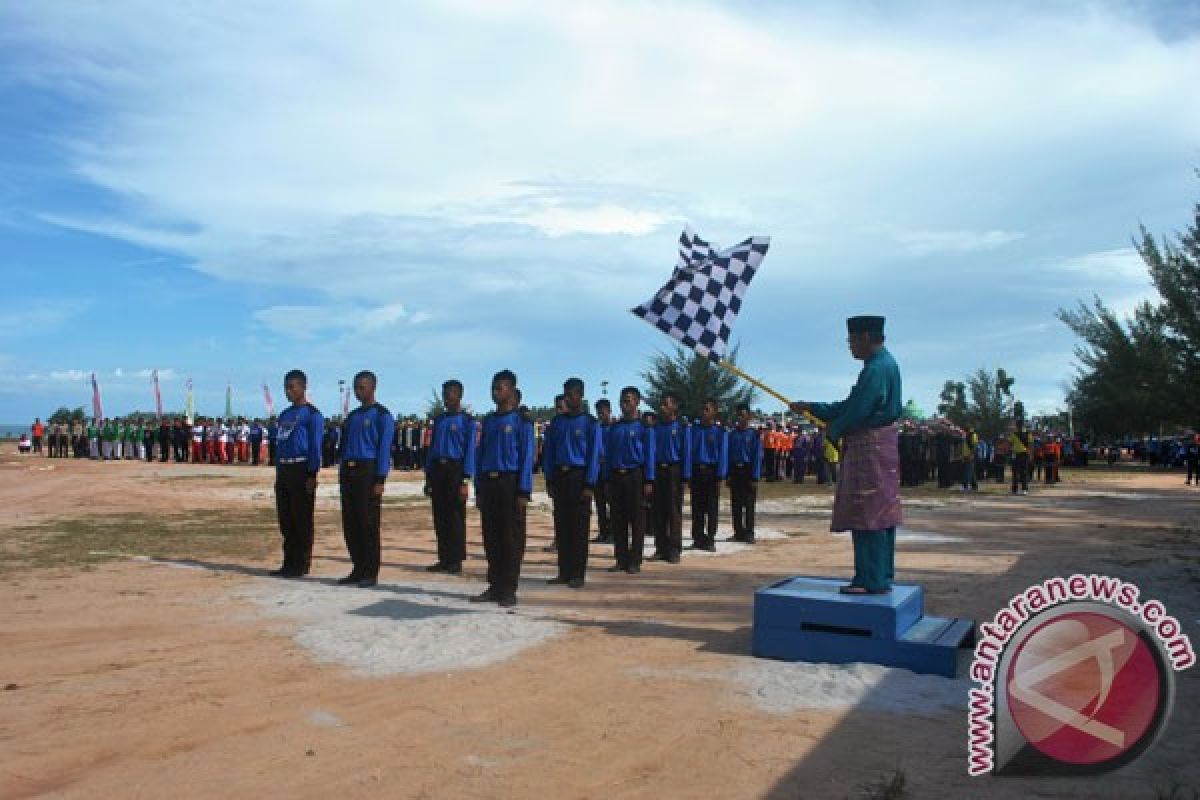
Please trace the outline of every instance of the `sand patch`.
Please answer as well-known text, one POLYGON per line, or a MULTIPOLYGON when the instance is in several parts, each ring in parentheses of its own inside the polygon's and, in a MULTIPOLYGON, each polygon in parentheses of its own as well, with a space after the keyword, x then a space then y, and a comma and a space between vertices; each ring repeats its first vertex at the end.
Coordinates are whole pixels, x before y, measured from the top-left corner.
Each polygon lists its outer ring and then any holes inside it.
POLYGON ((467 603, 466 594, 448 593, 443 585, 383 584, 373 589, 342 587, 322 582, 257 579, 235 590, 235 597, 251 601, 263 615, 286 620, 286 630, 317 662, 343 664, 359 675, 369 676, 446 671, 482 667, 512 658, 519 653, 567 630, 567 625, 538 617, 527 611, 505 612, 492 605, 483 606, 467 603))

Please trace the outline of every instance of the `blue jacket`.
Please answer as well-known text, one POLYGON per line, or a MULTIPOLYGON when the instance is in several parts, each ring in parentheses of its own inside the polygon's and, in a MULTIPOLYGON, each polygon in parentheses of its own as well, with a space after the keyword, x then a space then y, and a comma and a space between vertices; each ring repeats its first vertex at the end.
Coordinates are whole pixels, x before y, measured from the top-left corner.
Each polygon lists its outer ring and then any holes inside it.
POLYGON ((476 457, 476 432, 478 423, 467 413, 460 411, 454 414, 444 413, 438 416, 434 423, 431 443, 428 453, 425 467, 426 477, 428 479, 432 464, 438 459, 446 459, 461 460, 463 464, 463 476, 470 479, 474 473, 476 457))
POLYGON ((690 433, 690 469, 683 474, 685 479, 691 479, 697 465, 709 465, 715 467, 718 479, 726 479, 728 471, 728 436, 726 430, 715 424, 708 426, 698 423, 691 426, 690 433))
POLYGON ((543 446, 543 466, 546 480, 552 482, 559 467, 584 467, 584 482, 587 487, 594 487, 599 477, 601 454, 603 449, 601 426, 595 418, 586 413, 580 413, 575 415, 563 414, 557 416, 547 430, 543 446))
POLYGON ((346 418, 342 428, 340 458, 343 465, 348 461, 374 461, 376 482, 384 483, 391 467, 391 447, 395 431, 395 422, 392 414, 382 404, 376 403, 371 406, 355 408, 346 418))
POLYGON ((604 478, 608 480, 613 470, 622 469, 643 468, 643 481, 648 483, 654 481, 656 462, 656 444, 654 431, 641 423, 640 419, 629 420, 621 419, 610 425, 605 442, 604 478))
POLYGON ((532 474, 535 457, 535 437, 532 424, 524 418, 517 409, 503 413, 491 412, 484 418, 476 458, 475 478, 477 492, 481 476, 490 472, 512 472, 517 474, 519 495, 529 499, 532 491, 532 474))
POLYGON ((751 466, 753 481, 760 481, 763 458, 763 444, 761 435, 757 430, 748 427, 744 429, 736 428, 728 434, 728 459, 730 464, 735 465, 747 464, 751 466))
POLYGON ((655 440, 655 461, 659 464, 681 464, 684 481, 690 474, 691 446, 688 424, 677 418, 669 423, 660 421, 653 429, 655 440))
POLYGON ((318 409, 309 403, 289 406, 280 413, 276 430, 277 451, 276 455, 277 467, 282 463, 294 463, 290 459, 305 458, 308 472, 313 475, 320 471, 322 463, 322 445, 324 420, 318 409))

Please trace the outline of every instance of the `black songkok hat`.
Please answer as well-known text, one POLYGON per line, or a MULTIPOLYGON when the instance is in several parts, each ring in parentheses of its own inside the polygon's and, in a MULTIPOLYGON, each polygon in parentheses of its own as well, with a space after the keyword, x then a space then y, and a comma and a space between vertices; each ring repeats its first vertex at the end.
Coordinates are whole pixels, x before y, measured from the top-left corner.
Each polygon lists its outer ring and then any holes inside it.
POLYGON ((847 328, 849 334, 853 334, 866 333, 870 334, 883 335, 884 329, 885 318, 881 316, 856 316, 847 319, 847 328))

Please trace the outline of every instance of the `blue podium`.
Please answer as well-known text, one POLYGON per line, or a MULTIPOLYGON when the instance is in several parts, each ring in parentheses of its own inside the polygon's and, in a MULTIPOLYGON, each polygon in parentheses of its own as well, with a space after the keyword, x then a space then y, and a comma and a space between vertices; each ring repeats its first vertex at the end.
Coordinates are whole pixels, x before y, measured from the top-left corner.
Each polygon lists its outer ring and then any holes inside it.
POLYGON ((922 587, 910 584, 895 584, 891 593, 882 595, 844 595, 838 590, 847 580, 797 575, 759 589, 754 596, 753 655, 789 661, 808 661, 834 663, 865 662, 910 669, 914 672, 956 677, 958 648, 974 646, 975 621, 969 619, 925 616, 922 587))

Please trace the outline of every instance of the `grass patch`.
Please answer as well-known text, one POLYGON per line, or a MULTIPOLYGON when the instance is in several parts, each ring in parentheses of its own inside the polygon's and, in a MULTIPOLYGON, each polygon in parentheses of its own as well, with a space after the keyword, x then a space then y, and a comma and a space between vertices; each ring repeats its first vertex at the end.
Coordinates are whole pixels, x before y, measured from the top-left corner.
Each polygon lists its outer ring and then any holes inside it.
POLYGON ((0 533, 0 575, 32 569, 79 568, 132 555, 169 559, 190 558, 261 558, 278 548, 279 537, 274 509, 240 509, 226 512, 201 511, 172 515, 137 513, 120 513, 56 520, 35 525, 12 528, 0 533))

